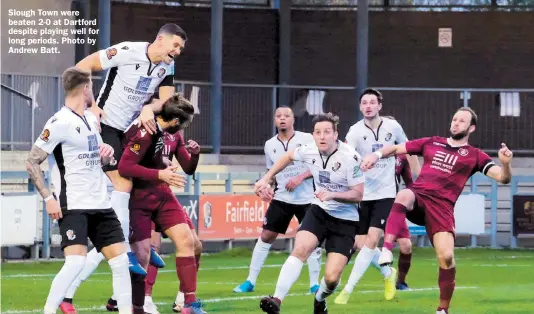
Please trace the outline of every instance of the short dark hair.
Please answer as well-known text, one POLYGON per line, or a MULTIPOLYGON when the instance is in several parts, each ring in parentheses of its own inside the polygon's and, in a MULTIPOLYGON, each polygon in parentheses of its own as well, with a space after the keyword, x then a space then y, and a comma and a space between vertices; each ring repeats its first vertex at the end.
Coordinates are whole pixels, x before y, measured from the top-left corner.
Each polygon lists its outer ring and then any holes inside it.
POLYGON ((191 121, 192 117, 194 114, 194 108, 192 104, 180 93, 176 93, 168 99, 165 102, 162 107, 162 111, 158 114, 165 122, 169 122, 175 119, 179 119, 180 125, 182 126, 181 129, 185 128, 191 121))
POLYGON ((323 114, 319 114, 314 117, 312 121, 312 124, 314 128, 317 123, 322 122, 331 122, 333 126, 334 131, 337 131, 339 123, 339 117, 333 113, 329 112, 330 113, 323 114))
POLYGON ((180 37, 186 42, 188 38, 186 32, 179 26, 173 23, 167 23, 161 27, 157 35, 164 34, 176 35, 180 37))
POLYGON ((66 95, 70 94, 78 88, 83 85, 88 84, 91 80, 91 73, 80 69, 76 67, 70 67, 63 72, 62 77, 62 81, 64 90, 66 95))
POLYGON ((361 103, 361 101, 364 95, 371 94, 369 95, 374 95, 376 96, 379 103, 382 103, 383 101, 383 97, 381 93, 377 90, 373 88, 367 88, 361 93, 359 99, 361 103))
POLYGON ((473 109, 469 107, 460 107, 456 112, 465 111, 470 113, 472 117, 471 116, 470 126, 472 125, 476 126, 478 119, 477 115, 473 109))

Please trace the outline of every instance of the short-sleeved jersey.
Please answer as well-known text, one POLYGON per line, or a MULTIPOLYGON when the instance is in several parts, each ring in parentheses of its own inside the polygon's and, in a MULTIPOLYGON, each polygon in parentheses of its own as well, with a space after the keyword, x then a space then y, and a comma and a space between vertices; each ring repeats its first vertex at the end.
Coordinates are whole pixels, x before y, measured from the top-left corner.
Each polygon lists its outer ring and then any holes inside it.
MULTIPOLYGON (((355 149, 363 157, 376 151, 385 146, 385 147, 398 144, 405 143, 407 139, 403 129, 397 121, 382 117, 378 128, 374 130, 364 123, 363 119, 352 126, 349 130, 346 137, 346 143, 355 149)), ((363 199, 364 201, 388 198, 394 198, 396 194, 395 167, 395 157, 392 156, 388 158, 380 159, 373 168, 369 169, 365 174, 366 179, 363 199)))
MULTIPOLYGON (((347 192, 351 187, 365 182, 364 174, 360 170, 361 157, 353 148, 342 142, 338 142, 338 148, 329 156, 325 156, 321 155, 317 146, 314 142, 297 148, 294 152, 294 160, 305 162, 308 166, 312 174, 317 191, 325 190, 332 192, 347 192)), ((355 221, 359 221, 358 208, 358 203, 346 203, 333 200, 323 202, 314 196, 312 203, 317 205, 324 209, 327 213, 336 218, 341 219, 355 221)))
POLYGON ((412 189, 418 190, 445 201, 454 206, 459 196, 463 190, 468 179, 477 172, 485 174, 495 164, 489 156, 479 149, 468 145, 458 146, 451 146, 446 138, 435 136, 409 141, 406 144, 407 153, 411 155, 418 155, 424 157, 424 163, 420 173, 416 181, 412 184, 412 189))
POLYGON ((143 104, 149 100, 159 86, 173 86, 174 62, 167 64, 163 62, 154 65, 150 60, 147 53, 149 42, 122 42, 104 50, 99 51, 99 57, 103 70, 109 69, 104 83, 100 91, 97 101, 98 106, 103 109, 105 114, 102 120, 103 123, 119 130, 124 131, 139 114, 143 104))
MULTIPOLYGON (((304 162, 293 161, 289 166, 275 176, 275 193, 273 199, 292 204, 309 204, 314 196, 313 180, 311 178, 305 180, 290 193, 284 188, 291 179, 308 171, 308 167, 304 162)), ((286 142, 281 141, 277 135, 266 141, 264 148, 267 169, 270 169, 277 160, 286 153, 304 145, 309 144, 314 142, 313 136, 309 133, 295 131, 294 135, 286 142)))
POLYGON ((135 120, 125 133, 126 142, 123 155, 119 165, 119 172, 123 172, 127 170, 132 173, 134 188, 153 188, 162 182, 158 179, 159 170, 165 169, 168 165, 164 159, 164 134, 158 124, 158 131, 152 135, 148 133, 144 127, 137 125, 139 121, 135 120))
POLYGON ((49 154, 49 165, 52 181, 60 206, 69 210, 109 209, 111 205, 107 195, 106 176, 102 169, 99 145, 103 143, 98 130, 97 118, 90 111, 85 111, 84 116, 79 115, 69 108, 65 106, 47 121, 41 134, 34 144, 38 147, 49 154))
POLYGON ((407 155, 405 154, 399 154, 401 155, 396 155, 396 159, 395 174, 397 186, 397 192, 401 183, 401 179, 403 181, 405 186, 408 188, 413 184, 413 180, 410 166, 407 159, 407 155))

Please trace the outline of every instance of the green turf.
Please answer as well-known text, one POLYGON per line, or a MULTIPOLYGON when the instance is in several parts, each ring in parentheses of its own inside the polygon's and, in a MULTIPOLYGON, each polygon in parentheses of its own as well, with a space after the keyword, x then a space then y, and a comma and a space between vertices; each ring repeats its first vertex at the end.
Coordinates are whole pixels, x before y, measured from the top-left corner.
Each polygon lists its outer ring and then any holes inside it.
MULTIPOLYGON (((493 250, 479 249, 474 250, 458 249, 456 253, 457 267, 457 285, 450 313, 472 314, 477 313, 533 313, 532 305, 534 286, 534 270, 530 265, 533 261, 534 251, 493 250)), ((231 291, 247 277, 251 251, 236 250, 202 257, 197 295, 206 302, 207 313, 260 313, 259 304, 260 297, 273 293, 281 265, 287 254, 271 254, 266 261, 266 266, 275 265, 263 269, 258 279, 255 292, 247 294, 236 294, 231 291)), ((336 293, 327 300, 330 313, 435 313, 439 292, 437 288, 437 270, 433 250, 416 248, 408 281, 410 287, 420 291, 399 292, 393 301, 383 300, 383 283, 377 270, 371 267, 354 292, 348 305, 340 306, 333 303, 336 293)), ((63 263, 32 263, 2 264, 1 313, 38 313, 44 304, 53 277, 63 263)), ((74 302, 80 313, 105 313, 103 306, 111 293, 111 280, 107 264, 103 262, 97 271, 79 290, 74 302)), ((171 308, 178 287, 173 258, 166 258, 167 267, 159 275, 154 290, 154 300, 158 305, 161 313, 172 313, 171 308)), ((312 313, 313 300, 311 295, 304 295, 308 290, 308 272, 305 266, 300 278, 290 292, 301 295, 287 297, 283 304, 282 313, 312 313)), ((348 277, 353 265, 349 265, 343 276, 343 283, 348 277)))

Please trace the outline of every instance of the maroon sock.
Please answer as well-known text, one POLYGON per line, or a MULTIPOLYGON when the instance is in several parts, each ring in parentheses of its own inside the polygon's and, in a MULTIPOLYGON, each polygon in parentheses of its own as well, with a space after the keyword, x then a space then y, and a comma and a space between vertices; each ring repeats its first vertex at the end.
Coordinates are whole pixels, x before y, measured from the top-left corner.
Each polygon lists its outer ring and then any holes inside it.
POLYGON ((398 272, 399 270, 397 282, 401 283, 405 283, 406 277, 411 265, 411 262, 412 254, 406 254, 400 253, 398 263, 398 272))
POLYGON ((180 282, 180 286, 179 290, 183 292, 185 300, 185 304, 190 304, 196 301, 197 275, 197 271, 196 260, 194 256, 188 257, 176 257, 176 269, 178 278, 180 282))
POLYGON ((386 224, 384 241, 384 245, 387 249, 392 250, 396 239, 401 232, 405 223, 406 218, 406 214, 407 208, 403 205, 399 203, 394 203, 391 209, 391 211, 386 224))
POLYGON ((147 275, 145 279, 145 295, 147 296, 151 296, 152 294, 153 285, 155 284, 156 279, 158 272, 158 268, 152 265, 148 265, 147 275))
POLYGON ((145 278, 142 276, 135 274, 131 274, 132 294, 132 302, 134 309, 143 309, 145 296, 145 278))
POLYGON ((200 262, 201 254, 197 254, 199 255, 195 255, 195 260, 196 262, 197 274, 199 270, 200 262))
POLYGON ((439 281, 440 295, 440 302, 439 309, 443 309, 447 311, 455 288, 455 282, 456 268, 454 267, 450 269, 445 269, 439 268, 439 278, 438 283, 439 281))

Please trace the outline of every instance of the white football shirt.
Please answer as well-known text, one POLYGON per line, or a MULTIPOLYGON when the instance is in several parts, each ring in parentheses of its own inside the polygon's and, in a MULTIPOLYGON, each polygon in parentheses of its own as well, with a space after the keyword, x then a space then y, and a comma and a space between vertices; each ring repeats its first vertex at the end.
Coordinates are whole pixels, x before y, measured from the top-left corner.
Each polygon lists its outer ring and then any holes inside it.
MULTIPOLYGON (((286 184, 294 177, 308 171, 308 167, 305 163, 293 161, 289 166, 275 176, 276 183, 274 199, 291 204, 309 204, 314 196, 313 178, 306 179, 291 192, 288 192, 285 188, 286 184)), ((309 133, 295 131, 294 135, 286 142, 281 141, 277 135, 266 141, 264 148, 267 169, 270 169, 277 160, 286 153, 304 145, 314 141, 313 136, 309 133)))
POLYGON ((148 51, 149 42, 122 42, 104 50, 99 51, 99 57, 103 70, 109 69, 104 83, 100 91, 97 101, 98 106, 103 109, 105 114, 102 120, 103 123, 119 130, 124 131, 139 114, 144 103, 149 100, 161 83, 165 80, 164 85, 173 86, 174 62, 168 65, 164 61, 158 64, 154 64, 149 60, 148 51))
POLYGON ((69 210, 100 209, 110 209, 111 205, 107 195, 106 176, 102 170, 101 159, 98 146, 102 141, 97 126, 97 119, 92 113, 86 110, 84 116, 80 116, 69 108, 65 106, 47 121, 41 134, 34 144, 49 154, 49 164, 52 180, 60 206, 69 210))
MULTIPOLYGON (((356 149, 359 154, 364 157, 384 147, 405 143, 407 140, 406 136, 402 128, 398 122, 381 116, 382 120, 377 129, 373 130, 365 124, 363 119, 351 126, 346 137, 347 144, 356 149)), ((363 201, 388 198, 395 198, 396 194, 395 165, 395 156, 381 159, 370 169, 365 173, 366 180, 363 201)))
MULTIPOLYGON (((329 156, 322 156, 315 142, 297 148, 294 152, 294 160, 305 162, 311 171, 317 191, 324 190, 332 192, 347 192, 351 187, 365 182, 364 175, 360 169, 361 157, 353 148, 344 143, 338 141, 338 148, 334 153, 329 156)), ((359 221, 358 208, 358 203, 345 203, 332 200, 323 202, 314 196, 312 203, 317 205, 324 209, 327 213, 336 218, 341 219, 355 221, 359 221)))

